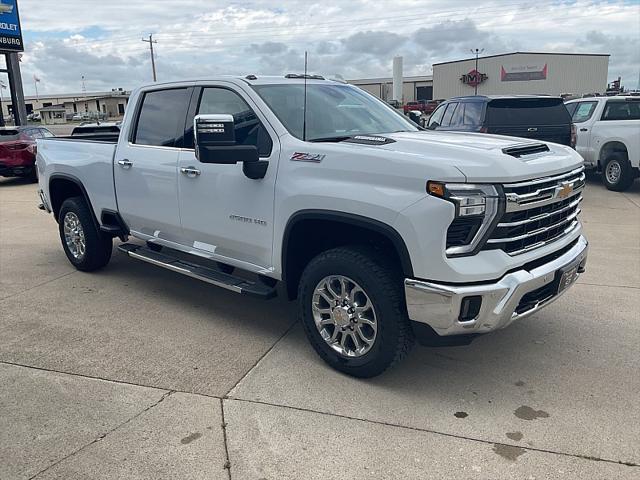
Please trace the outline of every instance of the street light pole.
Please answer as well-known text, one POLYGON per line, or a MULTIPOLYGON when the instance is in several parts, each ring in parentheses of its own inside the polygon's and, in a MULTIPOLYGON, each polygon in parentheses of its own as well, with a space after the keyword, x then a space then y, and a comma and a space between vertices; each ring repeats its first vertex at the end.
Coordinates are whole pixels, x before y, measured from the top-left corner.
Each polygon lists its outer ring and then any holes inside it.
POLYGON ((480 53, 484 52, 484 48, 482 49, 474 48, 476 49, 471 49, 471 53, 475 54, 475 70, 476 74, 475 89, 475 95, 477 95, 478 91, 479 78, 478 77, 479 74, 478 69, 478 58, 480 53))

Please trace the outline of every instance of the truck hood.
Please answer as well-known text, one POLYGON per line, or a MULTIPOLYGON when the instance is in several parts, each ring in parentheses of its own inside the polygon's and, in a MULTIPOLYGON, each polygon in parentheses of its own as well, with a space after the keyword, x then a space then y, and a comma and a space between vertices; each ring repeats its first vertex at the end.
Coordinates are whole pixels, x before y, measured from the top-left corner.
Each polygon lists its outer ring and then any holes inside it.
POLYGON ((583 163, 583 159, 575 150, 562 145, 528 139, 477 133, 455 132, 422 131, 420 132, 401 132, 382 135, 395 141, 379 147, 409 157, 414 161, 434 162, 455 167, 471 182, 497 183, 512 182, 551 175, 579 167, 583 163), (510 147, 547 144, 549 151, 516 157, 504 153, 503 149, 510 147))

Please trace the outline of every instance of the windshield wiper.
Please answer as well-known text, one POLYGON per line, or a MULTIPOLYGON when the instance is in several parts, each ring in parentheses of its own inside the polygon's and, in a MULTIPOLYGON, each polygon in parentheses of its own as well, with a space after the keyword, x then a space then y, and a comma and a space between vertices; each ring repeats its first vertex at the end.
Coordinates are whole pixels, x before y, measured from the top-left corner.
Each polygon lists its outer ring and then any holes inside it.
POLYGON ((339 142, 352 138, 352 136, 333 136, 331 137, 320 137, 308 140, 310 142, 339 142))

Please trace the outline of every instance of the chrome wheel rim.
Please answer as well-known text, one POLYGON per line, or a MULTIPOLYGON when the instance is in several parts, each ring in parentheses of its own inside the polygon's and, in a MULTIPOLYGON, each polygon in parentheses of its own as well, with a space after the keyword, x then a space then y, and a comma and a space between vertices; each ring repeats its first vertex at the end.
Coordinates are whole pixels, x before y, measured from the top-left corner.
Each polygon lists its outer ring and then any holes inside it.
POLYGON ((375 310, 369 297, 363 288, 350 278, 340 275, 333 275, 323 278, 315 287, 312 299, 312 309, 314 321, 317 329, 324 341, 335 351, 344 357, 351 358, 361 357, 370 351, 376 340, 378 323, 375 310))
POLYGON ((84 257, 86 250, 85 235, 79 218, 74 212, 67 212, 63 220, 63 227, 65 242, 70 253, 75 259, 80 260, 84 257))
POLYGON ((609 183, 614 184, 618 182, 620 178, 621 172, 621 167, 618 161, 610 161, 607 165, 605 174, 609 183))

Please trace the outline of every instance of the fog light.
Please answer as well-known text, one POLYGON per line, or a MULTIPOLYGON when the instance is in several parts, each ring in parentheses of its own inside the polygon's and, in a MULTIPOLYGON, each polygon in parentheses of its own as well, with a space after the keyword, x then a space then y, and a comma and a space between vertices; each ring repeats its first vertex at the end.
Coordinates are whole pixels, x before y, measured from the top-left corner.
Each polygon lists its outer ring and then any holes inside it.
POLYGON ((482 302, 482 296, 469 296, 462 299, 460 312, 459 319, 460 322, 468 322, 474 320, 478 317, 480 310, 482 302))

